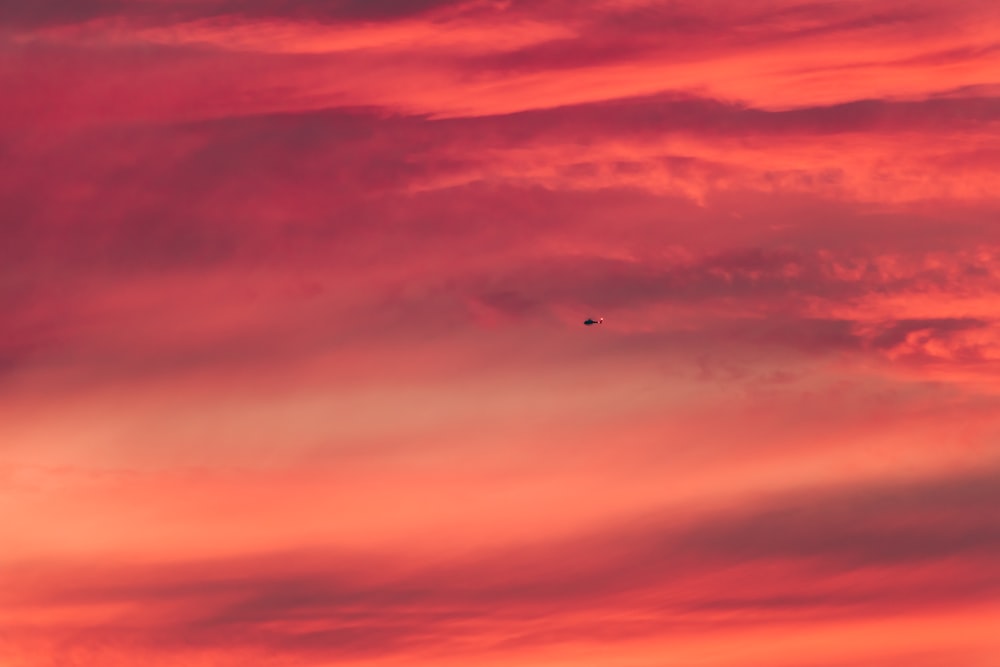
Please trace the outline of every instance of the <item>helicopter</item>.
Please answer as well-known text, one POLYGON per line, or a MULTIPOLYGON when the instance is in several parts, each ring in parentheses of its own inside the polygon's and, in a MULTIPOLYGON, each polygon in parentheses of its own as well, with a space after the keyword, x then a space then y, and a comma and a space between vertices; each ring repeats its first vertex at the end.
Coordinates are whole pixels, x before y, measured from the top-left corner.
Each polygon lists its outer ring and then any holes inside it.
POLYGON ((584 325, 589 326, 596 324, 603 324, 605 318, 602 317, 596 320, 592 319, 594 318, 589 318, 583 322, 584 325))

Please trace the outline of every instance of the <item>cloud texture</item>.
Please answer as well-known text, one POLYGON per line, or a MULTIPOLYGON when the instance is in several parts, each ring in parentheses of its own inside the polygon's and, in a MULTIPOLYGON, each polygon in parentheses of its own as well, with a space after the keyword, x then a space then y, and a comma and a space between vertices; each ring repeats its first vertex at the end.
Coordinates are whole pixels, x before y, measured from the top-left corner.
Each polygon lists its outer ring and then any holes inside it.
POLYGON ((1000 552, 1000 230, 996 175, 1000 160, 1000 15, 994 2, 689 2, 548 0, 0 2, 0 462, 0 663, 17 667, 84 665, 659 665, 819 667, 995 665, 1000 552))

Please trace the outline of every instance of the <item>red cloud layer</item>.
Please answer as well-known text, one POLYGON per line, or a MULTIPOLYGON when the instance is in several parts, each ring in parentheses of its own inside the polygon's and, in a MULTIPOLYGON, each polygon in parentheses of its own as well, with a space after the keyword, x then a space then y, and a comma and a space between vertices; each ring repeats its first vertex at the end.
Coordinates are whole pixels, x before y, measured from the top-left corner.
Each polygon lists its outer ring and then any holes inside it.
POLYGON ((996 8, 992 2, 843 3, 471 2, 50 2, 0 4, 0 399, 0 658, 18 667, 77 664, 560 664, 989 665, 995 652, 997 562, 998 304, 996 8))

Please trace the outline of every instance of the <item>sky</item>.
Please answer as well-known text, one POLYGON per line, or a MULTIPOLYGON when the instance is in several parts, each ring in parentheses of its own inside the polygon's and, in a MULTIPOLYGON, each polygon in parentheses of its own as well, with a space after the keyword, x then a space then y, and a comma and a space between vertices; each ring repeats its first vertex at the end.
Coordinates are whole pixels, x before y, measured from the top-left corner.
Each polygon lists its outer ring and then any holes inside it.
POLYGON ((1000 663, 1000 47, 1000 5, 993 0, 661 0, 0 0, 0 662, 6 667, 440 667, 997 667, 1000 663))

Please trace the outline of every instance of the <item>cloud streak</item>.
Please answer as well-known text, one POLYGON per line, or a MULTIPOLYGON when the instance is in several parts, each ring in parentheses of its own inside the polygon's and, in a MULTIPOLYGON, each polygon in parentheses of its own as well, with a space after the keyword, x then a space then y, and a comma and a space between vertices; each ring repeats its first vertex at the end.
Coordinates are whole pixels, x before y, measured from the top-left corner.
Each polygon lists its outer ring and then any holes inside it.
MULTIPOLYGON (((441 564, 416 565, 389 553, 376 558, 305 552, 226 561, 106 569, 101 567, 63 581, 58 570, 29 571, 5 593, 12 610, 34 617, 51 605, 70 605, 77 615, 105 604, 122 610, 90 631, 115 645, 123 636, 152 648, 172 651, 229 645, 234 639, 272 654, 354 659, 415 649, 439 651, 499 650, 526 642, 544 644, 600 622, 604 636, 689 633, 693 624, 704 628, 755 625, 767 620, 792 624, 988 602, 1000 581, 994 564, 1000 544, 996 473, 988 472, 964 477, 804 493, 688 521, 637 519, 568 541, 530 545, 441 564), (897 573, 890 580, 881 575, 888 567, 897 573), (555 631, 556 638, 546 638, 545 627, 555 631), (646 618, 638 626, 627 619, 646 618)), ((67 640, 66 650, 87 636, 67 640)))

